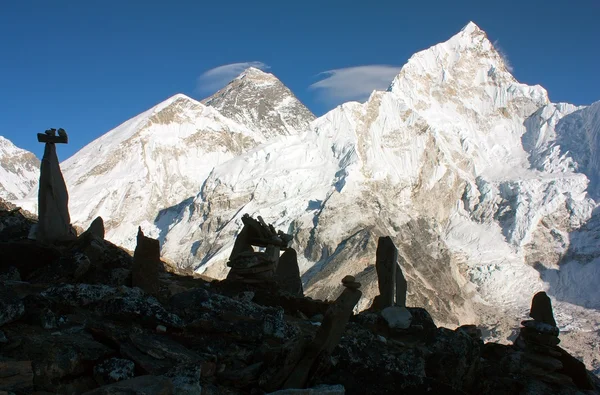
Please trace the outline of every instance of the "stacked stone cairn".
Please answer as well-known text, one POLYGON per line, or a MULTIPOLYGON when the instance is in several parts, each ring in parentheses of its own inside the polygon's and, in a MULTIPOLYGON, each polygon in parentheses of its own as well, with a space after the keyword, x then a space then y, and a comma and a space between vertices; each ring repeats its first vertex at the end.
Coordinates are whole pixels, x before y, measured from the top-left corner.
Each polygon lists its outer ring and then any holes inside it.
POLYGON ((567 385, 575 385, 582 389, 592 389, 593 385, 590 381, 583 364, 557 345, 560 343, 559 334, 559 329, 554 318, 551 301, 545 292, 538 292, 533 296, 530 312, 531 320, 522 321, 519 335, 514 343, 515 347, 521 350, 521 370, 542 380, 549 383, 567 385))
MULTIPOLYGON (((276 231, 272 225, 266 223, 259 215, 256 220, 246 214, 242 218, 243 228, 236 238, 233 249, 227 264, 231 269, 227 277, 228 280, 236 281, 244 283, 266 283, 275 281, 275 277, 280 259, 280 251, 290 249, 290 244, 293 237, 281 231, 276 231), (264 248, 264 251, 255 251, 254 247, 264 248)), ((290 264, 294 265, 294 260, 286 259, 290 264)), ((297 269, 297 261, 295 265, 297 269)))

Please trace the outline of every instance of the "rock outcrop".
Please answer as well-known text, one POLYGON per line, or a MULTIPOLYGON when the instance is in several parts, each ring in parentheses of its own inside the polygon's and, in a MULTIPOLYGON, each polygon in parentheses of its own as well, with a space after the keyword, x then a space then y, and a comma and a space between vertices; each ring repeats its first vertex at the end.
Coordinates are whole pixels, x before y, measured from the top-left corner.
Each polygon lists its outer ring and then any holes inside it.
POLYGON ((133 257, 100 237, 96 231, 87 232, 74 242, 51 247, 26 239, 33 222, 18 210, 0 212, 0 306, 0 392, 20 395, 32 393, 101 394, 143 393, 148 394, 311 394, 474 393, 550 393, 581 394, 600 393, 597 379, 584 369, 583 364, 555 345, 558 330, 548 323, 535 320, 525 322, 523 335, 535 329, 537 336, 525 335, 525 348, 482 342, 476 327, 467 326, 452 330, 436 326, 425 309, 405 306, 411 317, 409 324, 395 325, 384 310, 353 314, 353 308, 361 297, 360 284, 353 276, 344 276, 342 283, 344 290, 335 301, 321 301, 294 295, 281 289, 277 282, 246 283, 238 281, 220 281, 165 272, 153 274, 158 285, 154 296, 132 285, 133 257), (545 347, 546 354, 528 350, 534 344, 545 347), (82 274, 81 265, 88 266, 82 274))

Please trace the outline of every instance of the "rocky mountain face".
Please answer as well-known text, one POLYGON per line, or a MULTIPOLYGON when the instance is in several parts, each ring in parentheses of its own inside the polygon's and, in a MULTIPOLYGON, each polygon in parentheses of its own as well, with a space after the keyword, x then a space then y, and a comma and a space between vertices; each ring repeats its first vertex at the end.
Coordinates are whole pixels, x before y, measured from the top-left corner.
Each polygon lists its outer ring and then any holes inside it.
POLYGON ((39 172, 40 162, 33 153, 16 147, 10 140, 0 136, 0 198, 10 201, 15 201, 24 197, 29 193, 39 178, 39 172))
POLYGON ((309 129, 309 123, 316 118, 293 94, 281 81, 271 74, 262 71, 251 66, 222 89, 201 102, 215 108, 223 115, 253 130, 261 132, 267 138, 275 137, 281 135, 292 135, 309 129))
POLYGON ((545 290, 553 300, 564 344, 591 367, 600 368, 597 350, 600 345, 600 295, 595 281, 600 273, 597 160, 600 102, 586 107, 550 103, 544 88, 518 83, 482 30, 471 22, 453 37, 412 56, 385 92, 374 92, 365 103, 346 103, 315 120, 279 81, 269 74, 251 68, 203 104, 179 94, 96 140, 62 165, 71 196, 71 217, 85 228, 97 214, 105 219, 108 239, 132 250, 138 226, 161 243, 162 257, 212 277, 224 278, 228 270, 226 263, 244 213, 258 216, 293 235, 306 292, 317 299, 333 299, 341 292, 341 278, 352 273, 362 284, 363 296, 356 310, 367 309, 377 291, 373 257, 378 237, 389 235, 395 241, 408 285, 408 305, 426 308, 438 324, 452 327, 475 322, 482 326, 485 338, 505 342, 516 338, 518 329, 511 317, 525 317, 532 292, 545 290))
POLYGON ((103 239, 102 226, 92 226, 71 243, 52 245, 26 239, 34 222, 17 209, 8 211, 0 204, 0 391, 11 394, 50 393, 99 395, 106 394, 147 394, 151 395, 192 394, 278 394, 421 394, 425 393, 468 394, 494 393, 499 394, 600 394, 600 381, 562 347, 549 300, 543 293, 534 296, 529 320, 523 321, 516 341, 512 345, 484 342, 476 325, 466 325, 453 330, 437 326, 425 308, 408 307, 409 322, 400 322, 384 310, 357 313, 341 308, 348 303, 343 295, 360 294, 361 283, 346 279, 347 290, 335 301, 322 301, 291 294, 280 282, 255 284, 213 280, 171 272, 159 259, 158 241, 140 234, 134 256, 103 239))
MULTIPOLYGON (((252 129, 225 117, 216 110, 186 96, 178 94, 130 120, 92 142, 60 165, 69 189, 71 218, 75 225, 86 226, 98 215, 105 219, 108 239, 128 248, 134 248, 137 227, 141 225, 148 234, 159 238, 165 230, 155 225, 159 212, 195 196, 213 168, 267 141, 268 137, 259 129, 252 129)), ((24 207, 34 210, 36 195, 32 192, 27 201, 22 202, 24 207)))

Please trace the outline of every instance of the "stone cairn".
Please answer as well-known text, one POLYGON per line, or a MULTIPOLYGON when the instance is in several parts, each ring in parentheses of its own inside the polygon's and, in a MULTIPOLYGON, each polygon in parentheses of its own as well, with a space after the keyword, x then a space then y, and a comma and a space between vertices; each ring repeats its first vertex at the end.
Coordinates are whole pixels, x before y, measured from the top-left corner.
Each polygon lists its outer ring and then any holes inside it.
POLYGON ((301 283, 298 288, 299 274, 296 253, 290 246, 292 236, 280 231, 276 231, 274 227, 265 223, 259 215, 256 221, 247 214, 244 214, 242 221, 244 226, 236 238, 233 249, 227 264, 231 269, 226 280, 237 281, 244 283, 266 283, 278 280, 283 283, 291 283, 295 293, 302 292, 301 283), (262 247, 265 251, 255 251, 253 247, 262 247), (280 253, 284 249, 284 254, 280 259, 280 253), (280 261, 284 266, 278 268, 280 261))
POLYGON ((379 238, 376 253, 376 269, 378 280, 379 295, 375 296, 370 311, 381 311, 382 316, 385 318, 391 328, 396 328, 405 329, 409 327, 412 320, 411 314, 406 307, 407 282, 398 263, 398 250, 389 236, 379 238))
POLYGON ((585 365, 558 346, 560 342, 559 335, 559 329, 554 318, 551 301, 545 292, 538 292, 533 297, 529 316, 533 319, 521 322, 520 332, 513 345, 522 351, 522 367, 527 373, 537 377, 543 381, 559 384, 574 384, 583 389, 592 389, 593 387, 587 375, 585 365))
POLYGON ((39 221, 34 234, 35 239, 43 242, 52 243, 64 241, 70 241, 76 239, 76 233, 70 224, 70 217, 68 209, 68 192, 66 186, 60 167, 56 151, 56 144, 60 143, 64 144, 68 144, 68 137, 64 129, 58 129, 58 137, 56 129, 50 129, 42 133, 38 133, 37 137, 38 141, 45 144, 44 154, 41 162, 40 173, 38 199, 38 213, 39 221))

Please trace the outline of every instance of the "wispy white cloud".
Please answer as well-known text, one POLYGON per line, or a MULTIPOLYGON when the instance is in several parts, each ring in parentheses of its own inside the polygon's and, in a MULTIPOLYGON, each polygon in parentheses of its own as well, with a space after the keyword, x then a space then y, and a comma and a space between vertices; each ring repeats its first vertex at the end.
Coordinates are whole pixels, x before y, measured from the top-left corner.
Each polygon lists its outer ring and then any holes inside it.
POLYGON ((319 74, 322 78, 320 81, 312 84, 309 88, 316 91, 320 99, 330 104, 337 104, 351 100, 363 101, 367 99, 373 90, 386 90, 400 70, 401 66, 383 65, 366 65, 360 66, 343 68, 326 71, 319 74))
POLYGON ((266 64, 259 61, 253 61, 249 62, 242 62, 222 65, 206 71, 197 78, 196 90, 200 93, 214 93, 236 77, 245 70, 250 67, 253 67, 264 70, 271 68, 266 64))
POLYGON ((510 61, 506 52, 500 45, 499 40, 494 40, 493 45, 496 50, 502 59, 508 71, 512 73, 513 71, 513 67, 510 61))

